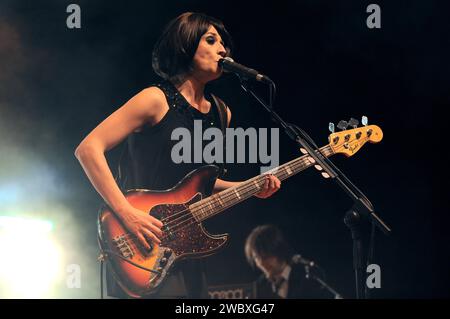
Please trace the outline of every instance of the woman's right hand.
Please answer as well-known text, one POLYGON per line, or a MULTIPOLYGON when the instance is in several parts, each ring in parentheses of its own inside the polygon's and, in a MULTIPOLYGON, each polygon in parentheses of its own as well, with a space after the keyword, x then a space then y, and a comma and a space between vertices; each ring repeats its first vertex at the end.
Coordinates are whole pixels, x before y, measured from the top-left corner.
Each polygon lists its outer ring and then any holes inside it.
POLYGON ((159 238, 162 237, 162 233, 161 228, 163 224, 160 220, 140 210, 134 208, 130 208, 125 211, 119 214, 122 221, 124 225, 131 234, 136 237, 141 245, 148 250, 151 250, 150 241, 160 244, 161 242, 159 238))

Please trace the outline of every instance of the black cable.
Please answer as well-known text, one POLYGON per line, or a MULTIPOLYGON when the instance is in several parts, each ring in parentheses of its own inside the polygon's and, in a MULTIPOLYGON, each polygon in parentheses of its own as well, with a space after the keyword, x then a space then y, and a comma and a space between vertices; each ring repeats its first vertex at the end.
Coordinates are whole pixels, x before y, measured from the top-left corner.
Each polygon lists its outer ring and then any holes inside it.
POLYGON ((271 83, 269 87, 269 94, 270 108, 273 109, 274 107, 275 100, 276 96, 276 86, 274 82, 272 80, 271 83))
POLYGON ((103 250, 99 258, 100 262, 100 287, 101 291, 100 293, 101 299, 104 299, 103 294, 103 272, 104 258, 107 258, 107 254, 104 254, 104 252, 108 253, 115 256, 116 257, 120 258, 125 261, 132 265, 141 269, 155 274, 159 275, 163 274, 159 271, 153 270, 139 265, 114 252, 110 250, 103 250))
POLYGON ((101 259, 100 262, 100 289, 101 289, 100 293, 101 299, 104 299, 103 294, 103 259, 101 259))
MULTIPOLYGON (((120 255, 110 250, 102 250, 108 254, 111 254, 115 256, 116 257, 120 258, 125 261, 134 266, 141 269, 155 274, 159 275, 163 274, 159 271, 154 270, 138 265, 140 264, 135 263, 120 255)), ((107 255, 104 256, 107 257, 107 255)))

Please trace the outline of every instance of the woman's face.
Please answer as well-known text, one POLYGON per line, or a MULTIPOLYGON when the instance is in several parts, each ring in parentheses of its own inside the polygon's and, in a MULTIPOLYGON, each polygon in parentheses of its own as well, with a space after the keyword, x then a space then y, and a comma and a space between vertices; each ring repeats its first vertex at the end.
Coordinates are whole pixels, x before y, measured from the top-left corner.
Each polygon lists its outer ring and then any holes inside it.
POLYGON ((221 76, 222 70, 218 65, 219 59, 226 56, 226 51, 222 39, 216 29, 211 25, 208 30, 201 38, 197 49, 193 59, 193 75, 206 83, 221 76))

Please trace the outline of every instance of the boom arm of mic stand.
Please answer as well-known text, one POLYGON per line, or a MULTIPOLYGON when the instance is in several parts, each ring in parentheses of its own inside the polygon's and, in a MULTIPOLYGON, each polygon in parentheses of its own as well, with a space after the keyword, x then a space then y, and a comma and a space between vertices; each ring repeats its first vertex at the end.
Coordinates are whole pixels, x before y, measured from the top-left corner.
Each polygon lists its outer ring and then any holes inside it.
POLYGON ((307 278, 310 278, 314 280, 320 284, 321 286, 322 287, 327 290, 333 295, 334 295, 335 299, 343 299, 342 295, 341 295, 335 290, 330 286, 323 280, 316 276, 309 273, 307 274, 307 278))
POLYGON ((301 130, 295 130, 292 126, 287 124, 273 109, 272 104, 270 107, 250 89, 245 81, 241 81, 241 86, 245 91, 249 93, 269 112, 271 116, 285 131, 287 135, 305 149, 309 155, 316 161, 317 165, 320 165, 327 174, 338 183, 338 184, 352 199, 355 203, 353 209, 357 210, 365 215, 370 217, 377 227, 386 235, 390 234, 391 230, 375 213, 373 207, 370 203, 367 198, 329 159, 318 152, 309 144, 308 140, 301 130))

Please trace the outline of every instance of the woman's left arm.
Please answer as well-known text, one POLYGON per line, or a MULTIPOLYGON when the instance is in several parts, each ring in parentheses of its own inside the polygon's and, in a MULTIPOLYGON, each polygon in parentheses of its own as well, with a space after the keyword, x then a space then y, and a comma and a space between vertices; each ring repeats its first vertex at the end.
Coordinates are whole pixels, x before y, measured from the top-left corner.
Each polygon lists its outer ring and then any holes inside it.
MULTIPOLYGON (((280 189, 281 185, 281 182, 276 176, 272 175, 266 175, 266 180, 262 190, 258 193, 254 195, 259 198, 267 198, 271 196, 273 194, 280 189)), ((216 193, 231 187, 233 187, 238 185, 243 182, 234 182, 217 179, 215 184, 214 187, 213 193, 216 193)))
MULTIPOLYGON (((273 175, 267 175, 267 177, 263 188, 261 192, 255 194, 256 197, 261 198, 265 198, 269 197, 274 193, 280 189, 281 185, 281 181, 277 177, 273 175)), ((234 182, 217 179, 213 191, 214 194, 226 189, 232 187, 236 186, 242 182, 234 182)), ((227 126, 229 126, 231 118, 231 113, 230 108, 227 107, 227 126)))

